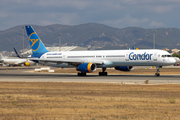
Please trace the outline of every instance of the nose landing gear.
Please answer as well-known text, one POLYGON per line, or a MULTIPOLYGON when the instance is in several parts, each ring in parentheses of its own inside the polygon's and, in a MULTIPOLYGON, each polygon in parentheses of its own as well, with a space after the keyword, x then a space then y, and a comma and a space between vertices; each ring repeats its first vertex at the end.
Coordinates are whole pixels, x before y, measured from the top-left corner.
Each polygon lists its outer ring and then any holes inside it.
POLYGON ((160 76, 160 72, 159 74, 160 70, 159 72, 160 66, 156 66, 156 70, 157 70, 155 74, 155 76, 160 76))

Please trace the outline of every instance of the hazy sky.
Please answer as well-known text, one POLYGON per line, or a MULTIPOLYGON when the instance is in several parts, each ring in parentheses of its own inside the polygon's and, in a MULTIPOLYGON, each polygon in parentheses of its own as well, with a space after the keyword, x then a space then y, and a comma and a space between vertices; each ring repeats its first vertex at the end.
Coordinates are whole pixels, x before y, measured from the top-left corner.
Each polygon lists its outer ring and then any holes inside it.
POLYGON ((100 23, 114 27, 119 28, 131 27, 154 28, 169 28, 173 27, 180 28, 180 0, 1 0, 0 5, 0 30, 4 30, 13 27, 17 25, 30 24, 42 25, 42 26, 54 24, 73 25, 77 25, 87 23, 100 23))

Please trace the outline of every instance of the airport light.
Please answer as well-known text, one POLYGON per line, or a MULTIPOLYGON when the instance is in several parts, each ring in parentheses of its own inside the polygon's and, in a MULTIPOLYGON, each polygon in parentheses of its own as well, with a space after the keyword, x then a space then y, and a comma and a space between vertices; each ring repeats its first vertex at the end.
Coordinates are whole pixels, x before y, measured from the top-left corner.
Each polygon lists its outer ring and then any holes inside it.
POLYGON ((61 34, 59 32, 59 51, 61 51, 61 42, 60 38, 61 34))
POLYGON ((155 30, 153 30, 153 49, 155 49, 155 30))
POLYGON ((24 26, 22 26, 22 30, 23 38, 23 58, 24 56, 24 26))

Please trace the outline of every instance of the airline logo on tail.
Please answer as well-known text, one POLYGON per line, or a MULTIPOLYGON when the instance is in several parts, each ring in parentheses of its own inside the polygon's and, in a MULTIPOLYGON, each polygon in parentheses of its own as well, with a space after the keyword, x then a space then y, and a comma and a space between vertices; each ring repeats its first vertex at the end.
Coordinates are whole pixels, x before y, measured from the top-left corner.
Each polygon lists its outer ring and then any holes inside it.
POLYGON ((32 52, 34 57, 41 57, 41 55, 47 52, 49 52, 45 47, 41 40, 38 36, 36 32, 35 32, 31 26, 25 26, 26 28, 27 33, 28 37, 28 39, 32 52))
POLYGON ((38 37, 35 32, 34 32, 30 34, 29 38, 29 42, 31 47, 33 51, 37 51, 40 45, 40 41, 42 40, 38 39, 38 37))

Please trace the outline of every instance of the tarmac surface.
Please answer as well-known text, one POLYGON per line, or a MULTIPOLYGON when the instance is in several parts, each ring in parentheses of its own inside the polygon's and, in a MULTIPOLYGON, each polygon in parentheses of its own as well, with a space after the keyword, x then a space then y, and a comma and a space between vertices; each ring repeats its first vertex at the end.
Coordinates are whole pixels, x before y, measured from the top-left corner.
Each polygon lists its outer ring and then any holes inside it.
POLYGON ((87 82, 106 83, 110 83, 129 84, 144 84, 145 81, 149 79, 149 84, 180 84, 180 75, 162 75, 158 77, 157 77, 153 75, 117 75, 119 74, 116 75, 100 76, 93 74, 87 74, 87 76, 77 76, 77 74, 61 73, 45 73, 33 72, 34 70, 34 68, 23 68, 17 69, 19 68, 14 68, 8 69, 0 68, 0 81, 19 82, 87 82))

